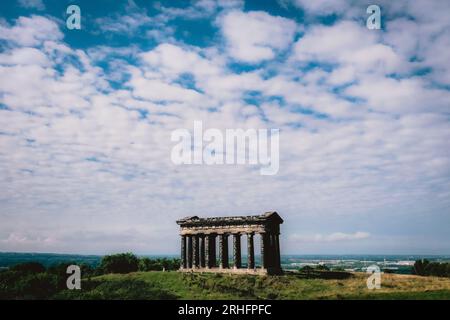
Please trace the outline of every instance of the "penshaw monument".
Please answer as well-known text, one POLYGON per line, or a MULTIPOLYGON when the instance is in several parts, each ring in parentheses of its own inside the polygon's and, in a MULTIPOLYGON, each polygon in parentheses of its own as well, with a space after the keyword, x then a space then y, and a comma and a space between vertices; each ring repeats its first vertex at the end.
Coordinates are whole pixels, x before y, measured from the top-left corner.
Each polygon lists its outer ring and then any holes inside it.
POLYGON ((267 212, 261 215, 200 218, 196 216, 187 217, 176 221, 180 227, 181 245, 181 262, 180 271, 207 272, 243 273, 256 274, 282 274, 280 259, 280 225, 284 222, 277 212, 267 212), (245 266, 243 267, 241 249, 241 236, 246 236, 247 250, 245 266), (260 262, 258 267, 255 262, 255 236, 259 236, 260 248, 260 262), (229 236, 232 236, 232 264, 230 264, 229 253, 229 236))

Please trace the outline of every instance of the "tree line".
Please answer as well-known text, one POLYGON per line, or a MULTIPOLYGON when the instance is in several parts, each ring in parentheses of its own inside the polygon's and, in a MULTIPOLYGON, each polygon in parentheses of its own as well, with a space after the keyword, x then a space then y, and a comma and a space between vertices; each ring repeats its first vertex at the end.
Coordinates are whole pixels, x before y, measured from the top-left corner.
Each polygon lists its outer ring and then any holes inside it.
POLYGON ((430 261, 426 259, 421 259, 423 260, 419 260, 415 261, 413 270, 414 274, 422 276, 431 276, 446 277, 450 277, 450 262, 430 262, 430 261))
POLYGON ((66 262, 57 264, 46 268, 43 264, 36 262, 31 262, 21 263, 4 270, 0 271, 0 300, 5 299, 48 299, 67 289, 66 282, 68 277, 67 268, 69 265, 76 264, 81 268, 81 278, 89 281, 93 277, 113 273, 123 273, 154 271, 166 271, 177 270, 180 265, 180 259, 138 257, 131 253, 122 253, 120 254, 108 255, 104 256, 98 266, 92 266, 88 264, 79 264, 72 262, 66 262))

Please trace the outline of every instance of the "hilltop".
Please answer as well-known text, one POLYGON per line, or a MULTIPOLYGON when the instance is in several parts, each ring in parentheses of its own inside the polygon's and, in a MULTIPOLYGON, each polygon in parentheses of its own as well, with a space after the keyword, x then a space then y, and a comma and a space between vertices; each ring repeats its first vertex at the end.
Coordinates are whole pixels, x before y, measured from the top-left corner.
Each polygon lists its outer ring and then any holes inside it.
POLYGON ((391 274, 383 274, 381 289, 375 290, 368 290, 366 286, 367 273, 341 273, 345 276, 338 276, 330 279, 324 272, 323 277, 317 276, 308 278, 301 274, 288 274, 281 276, 259 276, 203 273, 181 273, 173 271, 165 272, 152 271, 154 272, 136 272, 128 274, 111 274, 94 277, 83 282, 81 291, 62 291, 54 298, 63 299, 70 299, 74 298, 83 299, 450 299, 450 279, 446 278, 391 274))

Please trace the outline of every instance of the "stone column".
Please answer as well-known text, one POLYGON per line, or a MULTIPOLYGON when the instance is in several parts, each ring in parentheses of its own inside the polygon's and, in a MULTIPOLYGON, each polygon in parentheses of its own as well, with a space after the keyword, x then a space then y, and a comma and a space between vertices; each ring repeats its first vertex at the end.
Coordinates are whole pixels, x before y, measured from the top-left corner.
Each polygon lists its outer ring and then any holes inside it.
POLYGON ((188 235, 187 238, 187 268, 192 268, 193 256, 192 236, 193 235, 188 235))
POLYGON ((210 262, 210 266, 211 268, 215 268, 217 265, 217 261, 216 263, 217 258, 216 251, 216 239, 217 235, 215 234, 211 234, 210 237, 210 245, 209 243, 210 249, 210 259, 209 257, 210 262))
POLYGON ((186 237, 185 235, 181 235, 181 263, 180 268, 182 269, 186 269, 187 265, 186 248, 186 237))
POLYGON ((254 253, 254 234, 252 233, 248 233, 247 236, 247 265, 248 269, 253 269, 255 268, 254 253))
POLYGON ((211 241, 210 237, 211 237, 208 233, 204 238, 204 255, 205 259, 204 263, 205 268, 209 269, 211 266, 210 257, 211 259, 211 252, 210 245, 211 241))
POLYGON ((262 233, 260 234, 260 238, 261 246, 260 244, 261 250, 261 268, 263 269, 267 268, 267 235, 266 233, 262 233))
POLYGON ((234 268, 236 269, 241 268, 241 235, 238 233, 233 235, 233 250, 234 268))
POLYGON ((223 234, 219 235, 219 246, 220 264, 220 268, 227 268, 229 267, 228 262, 228 235, 226 234, 223 234))
POLYGON ((205 234, 204 236, 203 234, 199 236, 200 244, 200 267, 203 268, 205 267, 205 234))
POLYGON ((275 236, 275 240, 276 258, 276 267, 281 269, 281 258, 280 247, 279 238, 279 234, 276 234, 275 236))
POLYGON ((274 241, 273 234, 271 233, 266 233, 266 243, 265 247, 266 257, 266 268, 269 268, 274 266, 274 257, 275 259, 274 250, 274 241))
POLYGON ((197 235, 193 235, 193 268, 198 268, 199 266, 199 236, 197 235))

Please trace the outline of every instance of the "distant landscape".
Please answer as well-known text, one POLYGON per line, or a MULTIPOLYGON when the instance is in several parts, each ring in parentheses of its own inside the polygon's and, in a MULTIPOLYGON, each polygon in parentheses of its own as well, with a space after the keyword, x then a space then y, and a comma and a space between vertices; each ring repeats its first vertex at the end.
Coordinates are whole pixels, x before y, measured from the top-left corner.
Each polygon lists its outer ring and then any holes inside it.
POLYGON ((155 271, 153 272, 139 272, 128 274, 110 274, 97 277, 86 283, 87 291, 71 291, 65 290, 54 298, 61 299, 154 299, 155 294, 164 299, 196 299, 200 300, 217 299, 234 300, 238 299, 267 300, 279 299, 283 300, 348 299, 450 299, 450 278, 430 277, 424 277, 408 275, 384 274, 380 290, 369 290, 366 286, 367 274, 359 272, 354 273, 321 271, 287 273, 281 276, 263 276, 202 273, 183 273, 171 271, 167 272, 155 271))
MULTIPOLYGON (((450 262, 450 255, 281 255, 281 263, 284 270, 296 270, 305 266, 314 266, 323 265, 331 269, 337 269, 347 271, 365 271, 368 265, 377 264, 382 270, 386 270, 391 273, 407 274, 411 274, 415 260, 426 259, 432 262, 450 262)), ((38 262, 47 267, 60 263, 68 262, 68 261, 80 264, 85 264, 94 267, 98 266, 103 255, 60 254, 48 253, 30 253, 0 252, 0 270, 20 263, 29 262, 38 262)), ((169 254, 165 255, 141 255, 142 257, 155 258, 177 258, 178 255, 169 254)), ((245 267, 246 256, 244 254, 242 260, 245 267)), ((257 265, 259 262, 259 258, 258 254, 255 258, 257 265)))
POLYGON ((287 255, 282 258, 284 275, 270 276, 185 272, 177 272, 181 260, 175 255, 159 256, 138 256, 131 253, 125 253, 101 256, 95 255, 47 254, 41 253, 0 253, 0 300, 23 299, 151 299, 330 299, 450 299, 450 265, 448 256, 355 256, 313 256, 287 255), (366 268, 375 264, 383 271, 381 288, 374 290, 368 290, 366 268), (80 265, 81 272, 81 290, 68 290, 67 285, 67 267, 72 264, 80 265))

